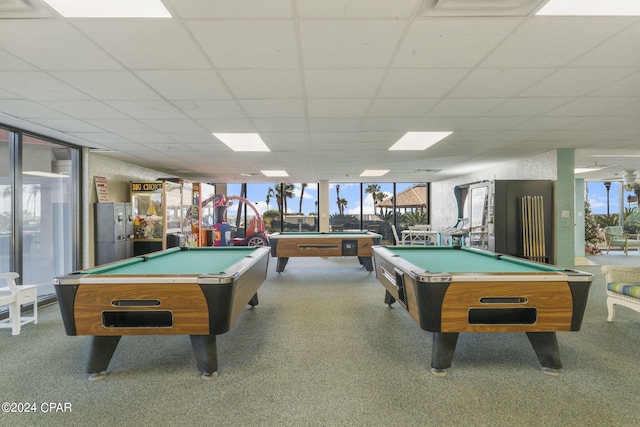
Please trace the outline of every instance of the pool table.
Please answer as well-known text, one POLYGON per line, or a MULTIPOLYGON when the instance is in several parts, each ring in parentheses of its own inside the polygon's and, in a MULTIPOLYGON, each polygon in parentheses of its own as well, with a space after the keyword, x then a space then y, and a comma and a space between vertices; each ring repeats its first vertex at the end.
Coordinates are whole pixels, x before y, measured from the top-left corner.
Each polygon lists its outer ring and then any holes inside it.
POLYGON ((197 367, 204 379, 212 377, 218 370, 216 335, 226 333, 247 304, 254 306, 258 304, 257 291, 266 278, 269 250, 265 247, 179 247, 127 259, 58 277, 54 282, 66 334, 92 336, 87 371, 91 380, 103 378, 122 335, 190 335, 197 367))
POLYGON ((283 272, 290 257, 324 257, 357 256, 360 263, 369 271, 373 272, 373 256, 372 247, 381 243, 381 235, 373 232, 365 231, 346 231, 342 232, 287 232, 275 233, 269 236, 272 257, 277 257, 276 272, 283 272))
POLYGON ((386 287, 385 302, 390 305, 398 301, 422 329, 433 333, 431 369, 435 375, 444 375, 451 366, 459 332, 525 332, 546 374, 557 375, 561 366, 556 331, 578 331, 581 325, 593 276, 589 273, 544 264, 473 248, 454 246, 411 247, 395 246, 376 246, 374 252, 377 279, 386 287))

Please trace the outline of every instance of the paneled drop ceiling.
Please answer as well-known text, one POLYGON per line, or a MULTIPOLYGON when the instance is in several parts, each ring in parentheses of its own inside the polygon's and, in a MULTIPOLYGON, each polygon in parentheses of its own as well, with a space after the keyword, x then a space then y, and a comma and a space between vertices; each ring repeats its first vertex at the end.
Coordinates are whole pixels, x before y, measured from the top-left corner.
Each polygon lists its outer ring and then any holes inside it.
POLYGON ((268 182, 260 170, 287 170, 290 182, 361 181, 359 174, 366 169, 390 169, 388 174, 372 181, 434 181, 561 148, 577 148, 577 167, 600 166, 600 171, 580 176, 592 179, 622 179, 625 171, 640 170, 640 17, 571 17, 533 16, 546 0, 163 0, 172 19, 66 19, 39 0, 0 0, 0 123, 96 149, 104 155, 190 179, 212 182, 268 182), (406 131, 454 131, 451 135, 423 152, 387 151, 406 131), (211 133, 259 132, 271 152, 234 153, 211 133))

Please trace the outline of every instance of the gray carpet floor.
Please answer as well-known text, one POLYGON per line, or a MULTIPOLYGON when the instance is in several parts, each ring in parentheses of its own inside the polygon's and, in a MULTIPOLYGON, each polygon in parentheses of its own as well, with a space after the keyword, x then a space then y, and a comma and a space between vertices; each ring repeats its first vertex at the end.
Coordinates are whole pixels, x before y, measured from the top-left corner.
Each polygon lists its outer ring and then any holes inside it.
POLYGON ((41 308, 39 325, 27 325, 20 336, 11 336, 9 331, 0 332, 0 401, 35 404, 36 413, 1 413, 1 426, 170 426, 174 425, 209 426, 640 426, 640 313, 619 307, 615 324, 606 322, 604 283, 600 264, 640 265, 640 254, 633 252, 626 258, 622 252, 588 258, 599 265, 578 267, 595 275, 581 331, 557 333, 563 366, 560 377, 545 376, 524 333, 460 334, 452 368, 445 378, 430 374, 431 334, 424 331, 399 307, 390 309, 383 303, 384 287, 352 258, 292 258, 282 274, 275 273, 275 260, 270 260, 268 277, 259 292, 260 305, 242 314, 229 332, 218 338, 219 376, 209 382, 199 379, 188 336, 124 336, 111 362, 106 380, 89 382, 84 372, 90 338, 65 335, 57 304, 41 308), (51 413, 49 403, 65 405, 72 411, 51 413))

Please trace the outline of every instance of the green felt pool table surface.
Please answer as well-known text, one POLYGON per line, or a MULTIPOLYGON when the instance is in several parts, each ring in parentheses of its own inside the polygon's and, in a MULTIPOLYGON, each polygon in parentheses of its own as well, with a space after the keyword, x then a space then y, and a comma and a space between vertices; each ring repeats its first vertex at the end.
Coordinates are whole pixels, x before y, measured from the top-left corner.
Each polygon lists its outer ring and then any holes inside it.
POLYGON ((385 246, 389 251, 420 268, 433 273, 441 272, 456 273, 544 273, 563 272, 562 268, 550 265, 546 265, 521 259, 470 248, 455 248, 451 246, 433 247, 423 247, 385 246))
POLYGON ((248 256, 252 256, 256 251, 255 247, 196 247, 183 250, 179 248, 174 248, 164 251, 141 256, 82 271, 87 274, 122 275, 131 275, 162 274, 171 275, 188 274, 193 275, 200 274, 218 274, 222 273, 231 266, 248 256))

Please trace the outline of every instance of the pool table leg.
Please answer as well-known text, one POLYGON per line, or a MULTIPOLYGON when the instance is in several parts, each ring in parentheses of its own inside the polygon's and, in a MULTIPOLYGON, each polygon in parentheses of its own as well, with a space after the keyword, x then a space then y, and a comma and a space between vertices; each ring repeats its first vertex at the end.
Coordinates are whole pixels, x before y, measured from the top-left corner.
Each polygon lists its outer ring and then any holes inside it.
POLYGON ((528 332, 526 333, 533 348, 543 368, 543 372, 552 375, 558 375, 557 370, 562 368, 557 340, 555 332, 528 332))
POLYGON ((103 379, 106 375, 106 371, 117 346, 122 336, 94 336, 91 343, 88 364, 86 371, 91 381, 103 379))
POLYGON ((287 257, 278 257, 277 260, 276 272, 282 272, 284 269, 287 263, 289 258, 287 257))
POLYGON ((190 337, 195 358, 198 370, 201 374, 201 378, 208 379, 216 375, 218 368, 216 335, 212 334, 210 335, 191 335, 190 337))
POLYGON ((433 332, 432 348, 431 367, 431 372, 436 375, 446 375, 446 369, 451 367, 456 345, 458 339, 459 333, 455 332, 456 333, 433 332))
POLYGON ((258 295, 256 292, 254 295, 248 303, 252 308, 258 305, 259 303, 258 299, 258 295))
POLYGON ((384 303, 390 306, 397 301, 396 300, 388 291, 387 291, 385 291, 384 303))
POLYGON ((373 264, 372 257, 358 257, 359 259, 360 264, 364 266, 365 267, 367 271, 372 272, 373 270, 373 264))

